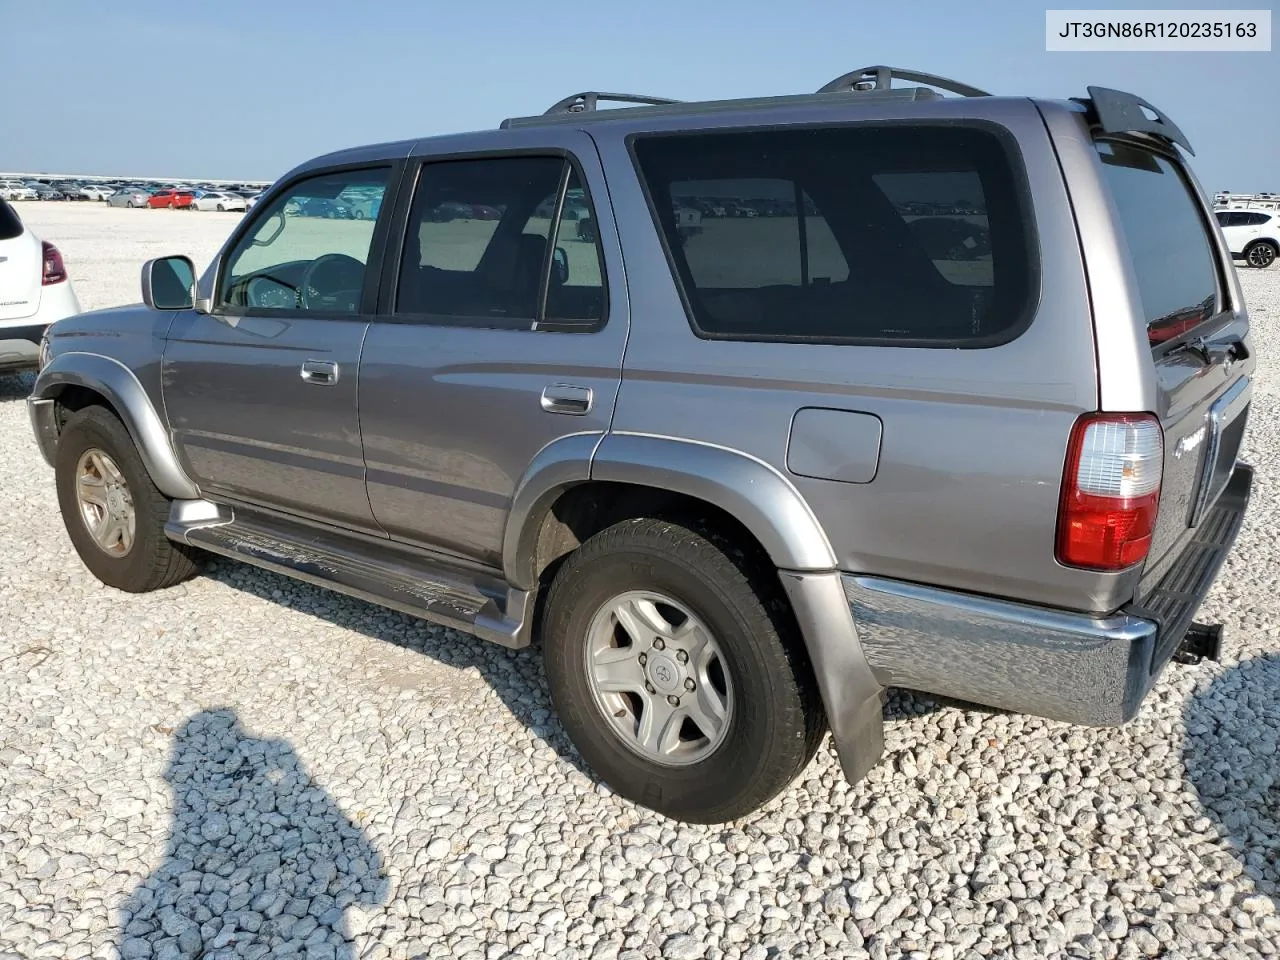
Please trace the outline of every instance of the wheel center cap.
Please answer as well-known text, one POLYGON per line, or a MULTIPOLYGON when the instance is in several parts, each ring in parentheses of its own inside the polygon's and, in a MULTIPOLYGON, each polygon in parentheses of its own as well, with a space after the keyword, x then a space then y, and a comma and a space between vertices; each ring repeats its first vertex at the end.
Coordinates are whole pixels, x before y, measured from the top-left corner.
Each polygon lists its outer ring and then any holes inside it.
POLYGON ((108 510, 112 515, 120 515, 123 511, 124 505, 123 496, 117 491, 113 489, 108 492, 106 497, 108 510))
POLYGON ((682 689, 683 672, 675 659, 663 653, 650 652, 646 666, 646 671, 650 682, 656 690, 663 694, 672 694, 682 689))

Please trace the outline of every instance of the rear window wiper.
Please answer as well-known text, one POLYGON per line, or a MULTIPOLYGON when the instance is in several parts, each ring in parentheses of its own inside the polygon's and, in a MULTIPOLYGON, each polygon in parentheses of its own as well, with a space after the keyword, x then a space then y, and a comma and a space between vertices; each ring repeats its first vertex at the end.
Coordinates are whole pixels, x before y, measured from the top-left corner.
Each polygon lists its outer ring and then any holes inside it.
POLYGON ((1203 360, 1206 365, 1212 365, 1223 362, 1237 362, 1248 358, 1250 352, 1239 334, 1234 334, 1227 337, 1209 340, 1202 336, 1188 339, 1174 346, 1167 351, 1166 355, 1181 352, 1192 352, 1203 360))

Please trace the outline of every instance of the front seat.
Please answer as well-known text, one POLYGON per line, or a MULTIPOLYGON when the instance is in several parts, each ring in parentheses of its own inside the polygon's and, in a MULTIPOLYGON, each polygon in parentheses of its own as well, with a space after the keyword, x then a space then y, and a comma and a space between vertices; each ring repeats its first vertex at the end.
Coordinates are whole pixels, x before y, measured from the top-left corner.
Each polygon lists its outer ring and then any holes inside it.
POLYGON ((514 317, 535 317, 538 309, 538 298, 547 248, 547 238, 536 234, 520 234, 511 284, 508 315, 514 317))

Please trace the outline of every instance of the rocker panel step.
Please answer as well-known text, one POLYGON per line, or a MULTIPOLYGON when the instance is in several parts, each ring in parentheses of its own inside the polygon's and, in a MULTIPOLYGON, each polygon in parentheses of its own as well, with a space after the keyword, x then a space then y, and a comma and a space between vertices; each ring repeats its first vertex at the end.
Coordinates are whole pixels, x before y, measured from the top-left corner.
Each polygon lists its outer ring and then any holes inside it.
POLYGON ((472 634, 510 648, 526 647, 529 642, 523 623, 526 593, 510 590, 493 578, 482 578, 464 567, 430 563, 402 552, 393 558, 378 557, 355 541, 275 518, 208 516, 183 516, 176 510, 166 526, 166 536, 180 542, 472 634))

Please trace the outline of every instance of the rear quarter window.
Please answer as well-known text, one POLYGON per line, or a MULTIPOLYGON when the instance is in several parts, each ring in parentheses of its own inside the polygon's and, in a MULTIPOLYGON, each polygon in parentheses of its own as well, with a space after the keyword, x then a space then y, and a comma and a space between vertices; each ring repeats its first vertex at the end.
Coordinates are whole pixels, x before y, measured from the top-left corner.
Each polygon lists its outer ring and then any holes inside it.
POLYGON ((22 235, 24 231, 24 227, 16 212, 7 201, 0 199, 0 241, 13 239, 22 235))
POLYGON ((1013 339, 1030 322, 1039 278, 1033 213, 1013 138, 986 124, 942 125, 897 123, 773 128, 761 130, 638 135, 631 141, 636 163, 696 333, 707 338, 952 347, 992 346, 1013 339))
POLYGON ((1113 198, 1136 277, 1150 344, 1154 346, 1183 336, 1220 311, 1217 265, 1203 215, 1187 181, 1173 160, 1144 149, 1120 143, 1100 142, 1097 146, 1105 181, 1113 198))

